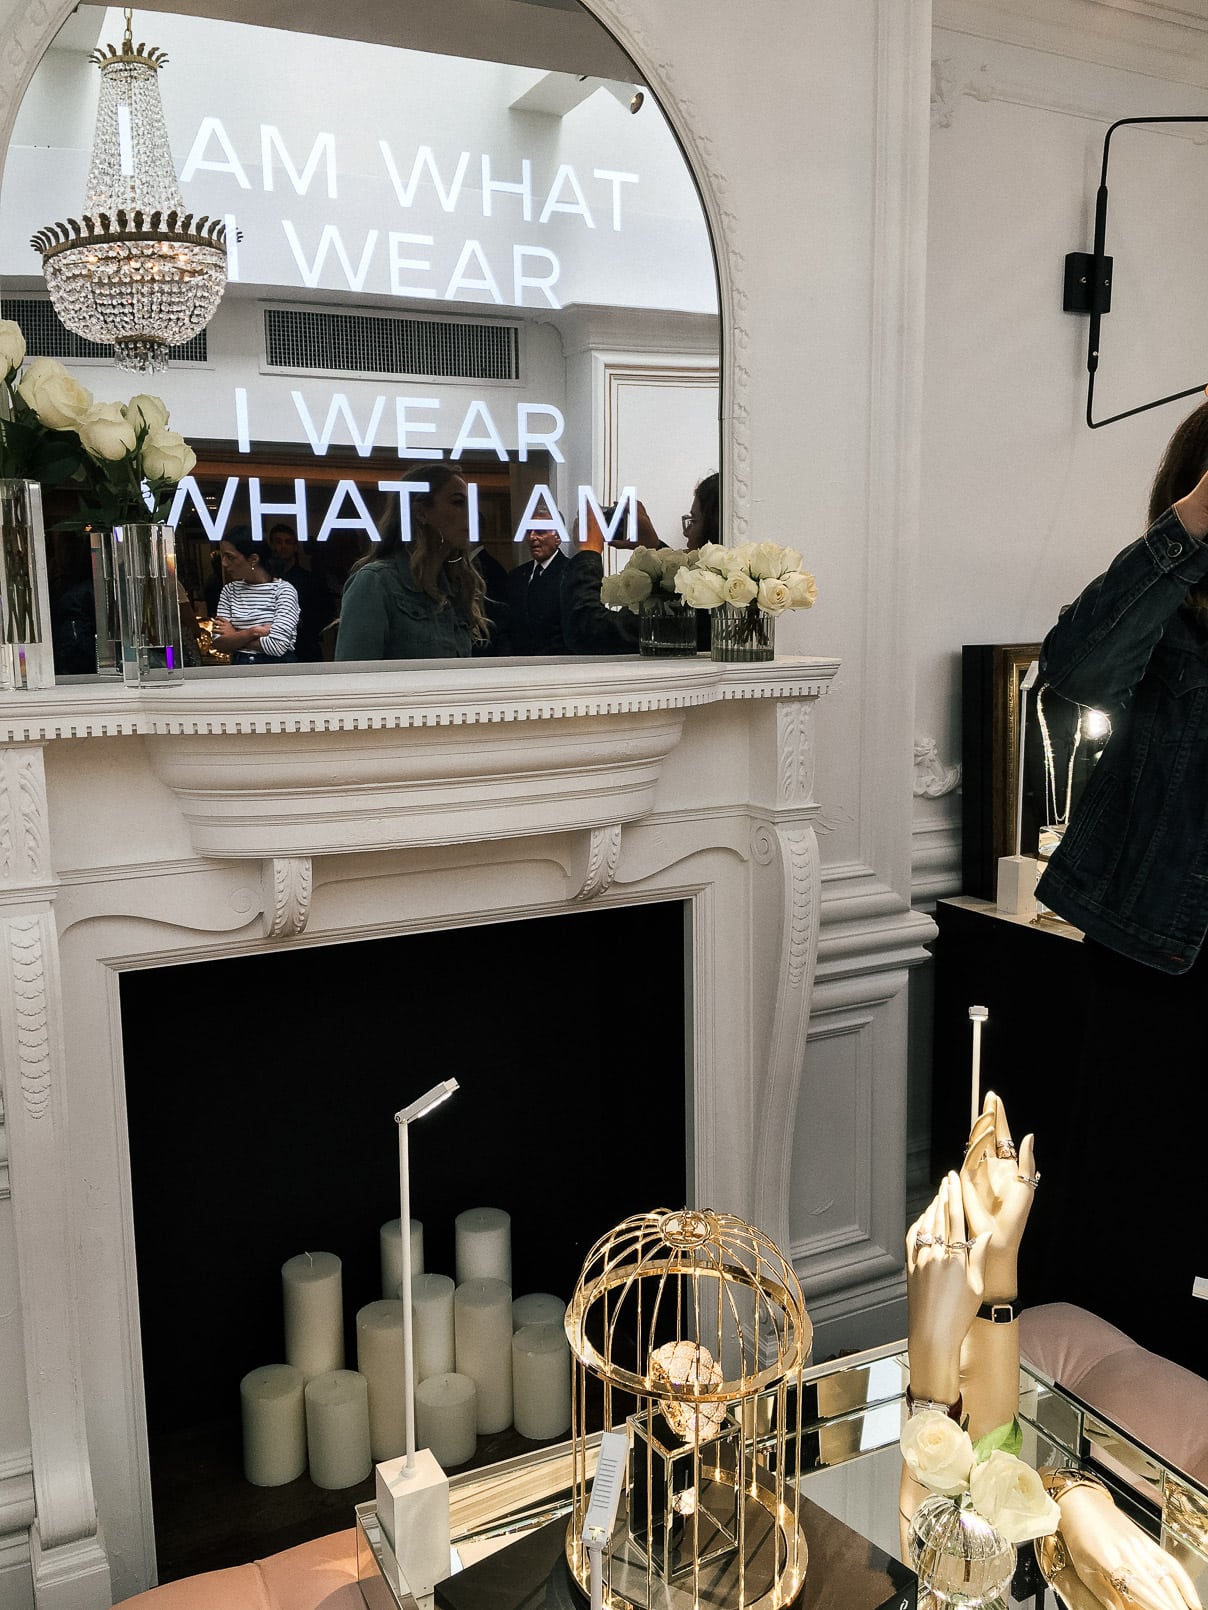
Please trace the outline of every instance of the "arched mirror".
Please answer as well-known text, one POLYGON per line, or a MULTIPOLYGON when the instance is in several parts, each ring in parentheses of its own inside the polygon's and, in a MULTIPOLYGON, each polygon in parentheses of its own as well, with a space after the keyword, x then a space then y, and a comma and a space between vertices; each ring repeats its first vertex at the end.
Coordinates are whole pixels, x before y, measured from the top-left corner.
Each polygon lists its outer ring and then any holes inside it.
MULTIPOLYGON (((269 4, 196 4, 170 13, 138 9, 132 35, 167 52, 161 83, 168 133, 187 209, 227 220, 230 282, 214 320, 156 376, 129 375, 57 321, 29 237, 49 222, 81 213, 99 82, 90 52, 123 37, 122 11, 79 5, 40 64, 18 115, 0 199, 4 315, 23 324, 31 351, 59 357, 100 402, 153 391, 199 456, 174 505, 179 571, 199 622, 210 623, 218 607, 221 537, 240 526, 276 546, 278 567, 299 566, 311 601, 305 658, 332 659, 342 584, 392 515, 406 528, 412 494, 399 488, 403 472, 451 460, 467 482, 471 551, 493 594, 529 555, 528 532, 550 528, 572 554, 578 517, 620 504, 615 533, 625 535, 627 507, 641 502, 661 540, 678 547, 696 482, 719 467, 716 271, 700 201, 672 130, 628 55, 578 0, 480 0, 292 6, 289 30, 270 25, 281 13, 269 4)), ((83 538, 54 530, 48 537, 57 675, 92 671, 86 627, 71 624, 91 590, 83 538)), ((201 630, 202 664, 225 665, 201 630)), ((71 513, 51 503, 48 526, 71 513)), ((487 651, 512 648, 502 633, 487 651)))

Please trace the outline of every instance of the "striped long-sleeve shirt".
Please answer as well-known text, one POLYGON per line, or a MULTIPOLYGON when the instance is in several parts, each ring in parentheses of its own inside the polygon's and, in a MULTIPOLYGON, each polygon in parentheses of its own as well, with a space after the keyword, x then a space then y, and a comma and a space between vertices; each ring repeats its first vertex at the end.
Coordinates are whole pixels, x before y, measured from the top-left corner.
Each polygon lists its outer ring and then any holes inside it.
POLYGON ((280 658, 295 647, 300 608, 297 592, 288 581, 276 579, 266 583, 229 582, 223 587, 219 599, 217 614, 238 630, 245 630, 255 625, 271 623, 272 631, 250 647, 270 658, 280 658))

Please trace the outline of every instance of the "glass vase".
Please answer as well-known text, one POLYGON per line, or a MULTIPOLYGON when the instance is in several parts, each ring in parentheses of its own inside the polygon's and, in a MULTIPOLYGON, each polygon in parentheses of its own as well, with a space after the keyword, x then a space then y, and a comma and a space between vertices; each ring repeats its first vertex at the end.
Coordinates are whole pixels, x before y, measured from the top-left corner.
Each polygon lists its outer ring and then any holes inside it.
POLYGON ((918 1577, 921 1607, 926 1592, 935 1606, 994 1607, 1005 1604, 1005 1596, 1015 1568, 1016 1548, 971 1508, 963 1507, 955 1498, 933 1493, 919 1505, 910 1523, 909 1540, 911 1562, 918 1577))
POLYGON ((740 606, 722 604, 712 611, 711 655, 715 661, 766 661, 774 658, 775 617, 752 603, 740 606))
POLYGON ((641 601, 639 608, 639 651, 644 657, 694 657, 697 651, 696 611, 677 595, 655 594, 641 601))
MULTIPOLYGON (((127 686, 182 682, 184 671, 173 527, 157 522, 131 522, 112 529, 112 564, 117 603, 122 675, 127 686)), ((100 612, 98 608, 98 663, 100 658, 100 612)))
POLYGON ((54 687, 53 652, 45 544, 40 484, 33 481, 0 478, 0 690, 38 690, 54 687))

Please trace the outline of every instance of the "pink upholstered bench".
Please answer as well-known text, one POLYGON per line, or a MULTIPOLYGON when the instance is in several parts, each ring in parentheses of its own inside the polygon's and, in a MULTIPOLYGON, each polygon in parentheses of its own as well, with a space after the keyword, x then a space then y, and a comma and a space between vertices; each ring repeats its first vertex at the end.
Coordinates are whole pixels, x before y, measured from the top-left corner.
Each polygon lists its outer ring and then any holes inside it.
POLYGON ((1021 1356, 1058 1384, 1065 1387, 1169 1463, 1202 1483, 1208 1482, 1208 1380, 1138 1345, 1125 1333, 1086 1310, 1064 1303, 1053 1303, 1022 1311, 1020 1318, 1021 1356))
POLYGON ((351 1529, 310 1541, 255 1562, 196 1575, 159 1586, 122 1601, 114 1610, 364 1610, 364 1602, 356 1580, 355 1530, 351 1529))

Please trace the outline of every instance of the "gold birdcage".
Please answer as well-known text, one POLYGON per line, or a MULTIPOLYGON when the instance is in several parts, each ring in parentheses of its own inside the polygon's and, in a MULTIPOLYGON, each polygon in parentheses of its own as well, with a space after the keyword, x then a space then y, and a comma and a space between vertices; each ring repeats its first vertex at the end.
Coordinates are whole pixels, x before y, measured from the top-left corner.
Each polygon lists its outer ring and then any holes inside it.
POLYGON ((571 1572, 586 1590, 592 1571, 582 1533, 590 1495, 586 1451, 589 1421, 626 1432, 628 1453, 623 1494, 602 1564, 603 1603, 613 1610, 678 1610, 777 1610, 799 1594, 807 1568, 798 1489, 790 1468, 801 1439, 800 1373, 809 1355, 812 1329, 793 1267, 766 1235, 732 1215, 699 1209, 657 1210, 626 1219, 590 1251, 568 1307, 565 1325, 574 1358, 572 1425, 574 1507, 565 1545, 571 1572))

